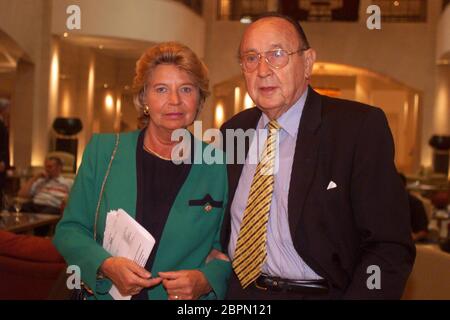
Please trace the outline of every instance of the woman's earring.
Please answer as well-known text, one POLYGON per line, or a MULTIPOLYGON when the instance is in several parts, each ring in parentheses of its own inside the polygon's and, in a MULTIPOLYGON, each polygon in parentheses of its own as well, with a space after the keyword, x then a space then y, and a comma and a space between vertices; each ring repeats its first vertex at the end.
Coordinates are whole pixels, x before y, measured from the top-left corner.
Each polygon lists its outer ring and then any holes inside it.
POLYGON ((149 106, 148 105, 144 105, 143 112, 145 116, 149 116, 149 106))

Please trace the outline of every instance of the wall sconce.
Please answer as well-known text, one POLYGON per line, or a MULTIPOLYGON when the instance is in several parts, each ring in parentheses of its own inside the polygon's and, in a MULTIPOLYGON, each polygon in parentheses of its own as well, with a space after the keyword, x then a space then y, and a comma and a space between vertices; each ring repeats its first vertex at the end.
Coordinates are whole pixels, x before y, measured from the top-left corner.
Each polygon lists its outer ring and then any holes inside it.
POLYGON ((223 124, 224 120, 224 108, 221 102, 217 104, 215 110, 215 124, 217 128, 221 126, 223 124))
POLYGON ((105 104, 106 108, 108 111, 112 111, 114 104, 114 100, 111 94, 109 92, 107 95, 106 93, 105 100, 105 104))

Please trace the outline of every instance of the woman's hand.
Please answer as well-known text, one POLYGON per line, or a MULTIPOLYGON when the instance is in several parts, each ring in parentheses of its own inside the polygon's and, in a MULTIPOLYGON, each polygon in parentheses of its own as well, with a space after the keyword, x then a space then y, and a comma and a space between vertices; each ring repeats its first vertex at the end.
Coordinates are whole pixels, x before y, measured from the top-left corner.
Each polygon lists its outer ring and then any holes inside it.
POLYGON ((110 257, 103 262, 99 270, 108 278, 112 281, 122 295, 138 295, 142 289, 157 285, 163 280, 160 278, 155 278, 151 279, 151 273, 146 270, 131 260, 121 257, 110 257))
POLYGON ((163 279, 162 283, 168 294, 169 300, 179 300, 177 299, 190 300, 197 299, 201 296, 211 291, 212 289, 208 281, 202 272, 198 270, 180 270, 182 271, 159 272, 159 276, 163 279))
POLYGON ((208 255, 206 259, 206 263, 208 263, 213 260, 216 259, 226 261, 230 261, 229 257, 227 255, 216 249, 212 249, 210 253, 208 255))

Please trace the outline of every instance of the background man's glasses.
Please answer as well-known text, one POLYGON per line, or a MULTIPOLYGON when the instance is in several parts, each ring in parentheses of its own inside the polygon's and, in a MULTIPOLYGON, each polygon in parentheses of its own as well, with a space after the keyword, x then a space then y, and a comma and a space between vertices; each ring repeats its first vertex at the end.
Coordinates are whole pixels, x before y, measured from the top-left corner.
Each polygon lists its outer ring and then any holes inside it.
POLYGON ((283 49, 278 49, 267 51, 263 53, 259 53, 253 52, 245 54, 240 57, 240 64, 242 68, 245 72, 253 72, 258 66, 261 61, 261 58, 264 57, 265 61, 272 67, 276 69, 282 68, 288 64, 289 60, 289 56, 294 54, 308 50, 310 48, 302 48, 292 52, 289 52, 283 49))

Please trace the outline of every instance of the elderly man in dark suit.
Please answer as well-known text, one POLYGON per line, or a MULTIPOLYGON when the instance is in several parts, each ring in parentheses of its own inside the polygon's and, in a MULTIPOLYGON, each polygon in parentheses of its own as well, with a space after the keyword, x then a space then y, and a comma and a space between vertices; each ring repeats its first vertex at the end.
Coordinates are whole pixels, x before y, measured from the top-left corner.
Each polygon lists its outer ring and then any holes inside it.
POLYGON ((222 241, 233 261, 234 271, 227 298, 237 299, 400 299, 415 258, 415 249, 411 240, 407 198, 394 164, 394 145, 385 115, 380 109, 355 102, 336 99, 318 94, 308 85, 315 60, 315 52, 310 46, 300 25, 288 17, 272 14, 254 21, 244 33, 239 50, 240 61, 248 91, 257 107, 239 113, 222 126, 223 134, 229 129, 258 129, 263 139, 252 139, 245 147, 245 163, 236 163, 239 155, 229 150, 229 146, 237 146, 237 135, 227 137, 229 202, 222 235, 222 241), (256 153, 260 161, 249 161, 256 153))

